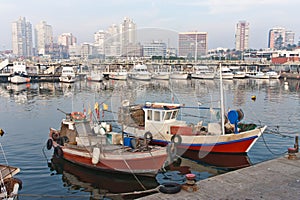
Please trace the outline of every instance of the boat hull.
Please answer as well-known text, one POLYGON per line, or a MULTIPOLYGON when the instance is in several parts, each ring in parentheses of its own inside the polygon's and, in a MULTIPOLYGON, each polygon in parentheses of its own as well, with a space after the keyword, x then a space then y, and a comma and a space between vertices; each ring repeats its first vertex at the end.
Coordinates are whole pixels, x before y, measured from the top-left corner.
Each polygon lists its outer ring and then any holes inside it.
POLYGON ((30 82, 30 78, 28 77, 24 77, 17 75, 14 76, 10 78, 10 82, 16 84, 29 83, 30 82))
MULTIPOLYGON (((183 150, 190 150, 206 152, 215 153, 223 153, 242 154, 246 154, 251 148, 264 131, 266 128, 266 126, 263 127, 235 134, 234 133, 230 134, 218 135, 191 135, 192 133, 187 131, 187 132, 182 131, 182 132, 177 134, 181 141, 176 147, 183 150)), ((152 143, 156 145, 166 146, 168 144, 172 141, 172 137, 175 134, 165 134, 159 133, 161 134, 153 134, 153 138, 152 143)))
POLYGON ((148 176, 152 177, 156 175, 161 167, 162 167, 167 158, 167 154, 164 148, 156 151, 146 152, 142 152, 130 153, 131 155, 126 156, 118 154, 107 154, 101 155, 98 163, 93 165, 92 160, 92 153, 88 152, 89 151, 78 150, 62 146, 63 155, 62 156, 64 159, 75 164, 79 165, 93 169, 117 173, 134 174, 142 176, 148 176))
POLYGON ((76 77, 66 76, 63 76, 59 77, 60 82, 69 83, 74 83, 76 81, 76 77))

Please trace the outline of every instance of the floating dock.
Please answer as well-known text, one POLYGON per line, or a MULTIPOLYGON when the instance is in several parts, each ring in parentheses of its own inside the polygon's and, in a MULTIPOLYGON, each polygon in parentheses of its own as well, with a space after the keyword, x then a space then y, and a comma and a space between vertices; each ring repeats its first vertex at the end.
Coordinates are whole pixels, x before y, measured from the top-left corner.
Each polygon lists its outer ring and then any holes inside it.
POLYGON ((300 195, 300 153, 296 153, 294 159, 288 159, 288 155, 272 160, 267 161, 244 168, 219 175, 203 180, 198 181, 196 184, 197 191, 191 192, 181 189, 180 193, 172 194, 156 193, 152 195, 144 197, 140 199, 155 200, 162 199, 166 200, 171 199, 235 199, 264 199, 268 200, 279 199, 299 199, 300 195))

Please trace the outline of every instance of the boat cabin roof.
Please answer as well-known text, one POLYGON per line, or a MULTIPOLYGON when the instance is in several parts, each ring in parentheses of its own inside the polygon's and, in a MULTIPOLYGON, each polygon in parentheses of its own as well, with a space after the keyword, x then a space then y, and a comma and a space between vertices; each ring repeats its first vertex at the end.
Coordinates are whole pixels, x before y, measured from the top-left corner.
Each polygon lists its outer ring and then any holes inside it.
POLYGON ((145 107, 144 105, 144 110, 147 109, 154 109, 158 110, 156 109, 165 110, 171 110, 178 109, 176 110, 180 109, 181 105, 181 104, 164 103, 154 103, 146 102, 145 107))

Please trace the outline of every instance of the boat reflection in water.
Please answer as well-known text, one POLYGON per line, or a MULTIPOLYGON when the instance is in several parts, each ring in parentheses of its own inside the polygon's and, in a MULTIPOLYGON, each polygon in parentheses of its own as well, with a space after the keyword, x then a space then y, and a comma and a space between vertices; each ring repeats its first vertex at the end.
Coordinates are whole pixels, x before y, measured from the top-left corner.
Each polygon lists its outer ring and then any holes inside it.
POLYGON ((64 182, 64 186, 69 188, 73 190, 78 190, 88 192, 90 193, 91 197, 90 199, 133 199, 148 195, 154 193, 159 184, 154 177, 149 177, 137 178, 133 175, 125 174, 117 174, 101 172, 89 169, 76 165, 57 157, 53 156, 49 165, 51 171, 56 171, 57 174, 62 174, 62 181, 64 182))
POLYGON ((233 170, 243 168, 252 165, 249 158, 246 154, 236 154, 216 153, 208 153, 191 150, 187 150, 183 152, 178 152, 178 154, 185 158, 187 158, 195 161, 199 163, 204 165, 208 165, 212 167, 220 168, 224 170, 233 170))

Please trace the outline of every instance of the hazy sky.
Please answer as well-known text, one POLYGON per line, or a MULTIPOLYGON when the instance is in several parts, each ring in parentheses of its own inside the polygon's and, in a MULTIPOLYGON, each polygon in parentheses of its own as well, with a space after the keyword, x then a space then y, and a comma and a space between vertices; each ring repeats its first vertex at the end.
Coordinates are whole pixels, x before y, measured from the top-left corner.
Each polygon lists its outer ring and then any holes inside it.
POLYGON ((295 43, 298 42, 300 31, 300 19, 299 15, 300 5, 300 0, 189 0, 113 0, 109 1, 97 0, 0 0, 0 50, 7 49, 11 49, 11 23, 16 20, 21 16, 26 18, 32 24, 33 30, 37 23, 43 20, 52 26, 55 38, 60 34, 66 32, 70 32, 77 37, 79 43, 84 42, 93 42, 93 33, 99 30, 106 30, 112 24, 120 24, 125 17, 131 18, 136 24, 138 30, 149 28, 171 31, 175 33, 180 32, 193 31, 208 32, 208 49, 220 47, 234 48, 234 43, 235 27, 238 21, 245 20, 250 23, 250 36, 249 47, 258 49, 267 47, 268 32, 271 28, 279 26, 295 32, 295 43))

